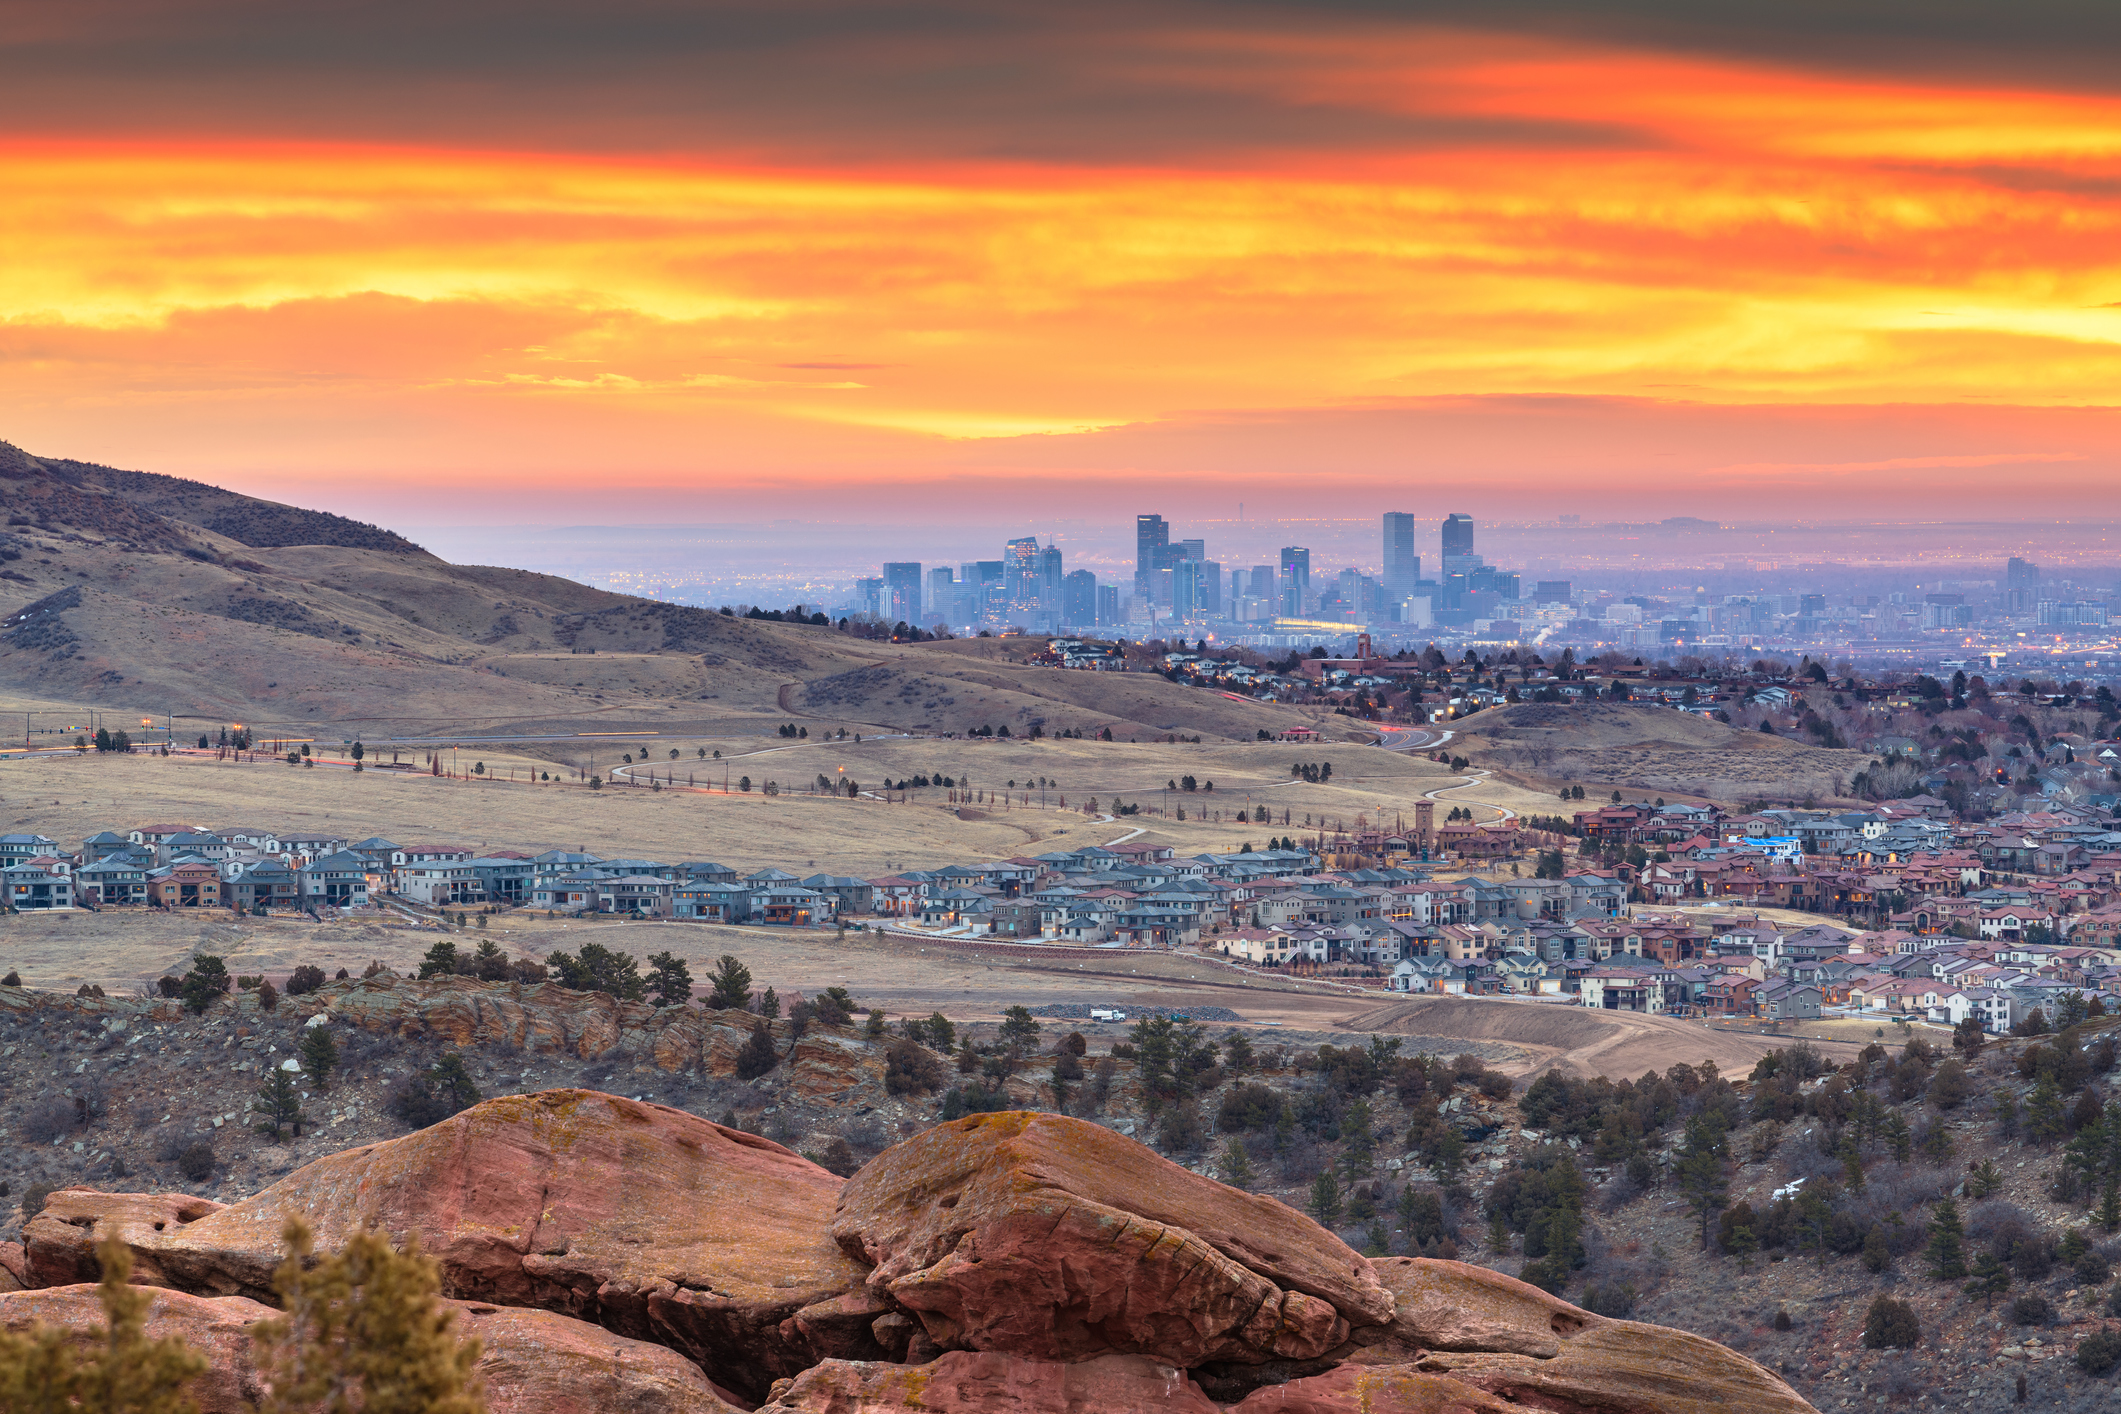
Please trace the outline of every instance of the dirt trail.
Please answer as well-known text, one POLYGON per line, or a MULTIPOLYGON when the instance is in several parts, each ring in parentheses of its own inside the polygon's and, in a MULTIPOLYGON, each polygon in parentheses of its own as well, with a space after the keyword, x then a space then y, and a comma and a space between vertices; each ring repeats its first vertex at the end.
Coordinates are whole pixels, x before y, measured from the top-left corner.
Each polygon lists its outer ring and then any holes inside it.
MULTIPOLYGON (((1395 1002, 1345 1017, 1339 1024, 1347 1030, 1510 1042, 1535 1055, 1525 1075, 1556 1068, 1571 1075, 1629 1078, 1676 1064, 1713 1060, 1724 1073, 1744 1075, 1765 1052, 1788 1044, 1788 1038, 1730 1031, 1672 1017, 1594 1010, 1560 1004, 1474 998, 1434 998, 1395 1002)), ((1860 1048, 1854 1043, 1813 1042, 1836 1062, 1852 1058, 1860 1048)))

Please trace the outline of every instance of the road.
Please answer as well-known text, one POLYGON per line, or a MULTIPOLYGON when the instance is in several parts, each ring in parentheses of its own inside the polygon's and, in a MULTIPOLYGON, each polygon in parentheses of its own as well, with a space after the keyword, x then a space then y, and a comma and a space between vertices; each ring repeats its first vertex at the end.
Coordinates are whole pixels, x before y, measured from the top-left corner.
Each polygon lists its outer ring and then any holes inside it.
POLYGON ((1378 746, 1383 749, 1393 751, 1426 750, 1446 745, 1456 734, 1452 731, 1430 727, 1388 727, 1380 726, 1378 746))

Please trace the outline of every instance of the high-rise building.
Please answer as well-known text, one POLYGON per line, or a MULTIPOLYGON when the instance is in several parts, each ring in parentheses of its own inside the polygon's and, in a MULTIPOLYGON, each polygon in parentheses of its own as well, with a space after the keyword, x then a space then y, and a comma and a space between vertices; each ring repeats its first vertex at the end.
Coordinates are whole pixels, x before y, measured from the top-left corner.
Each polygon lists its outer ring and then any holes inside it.
POLYGON ((1283 547, 1280 552, 1280 591, 1282 615, 1289 617, 1301 617, 1306 611, 1310 580, 1310 554, 1306 547, 1283 547))
POLYGON ((1087 570, 1076 570, 1067 574, 1062 581, 1062 621, 1071 626, 1082 627, 1093 626, 1098 623, 1098 586, 1095 574, 1087 570))
POLYGON ((1037 564, 1037 601, 1040 608, 1057 611, 1063 608, 1063 554, 1056 546, 1049 545, 1039 552, 1037 564))
POLYGON ((1174 617, 1182 620, 1195 619, 1201 616, 1202 585, 1201 581, 1202 561, 1182 559, 1172 568, 1172 609, 1174 617))
POLYGON ((1276 574, 1275 567, 1271 565, 1255 565, 1248 570, 1249 583, 1244 592, 1248 596, 1263 599, 1271 599, 1275 597, 1275 586, 1276 574))
POLYGON ((1205 560, 1205 543, 1203 539, 1187 539, 1178 543, 1175 548, 1181 558, 1197 561, 1205 560))
POLYGON ((883 590, 885 602, 880 611, 881 616, 910 625, 919 625, 922 613, 922 565, 918 562, 893 562, 882 565, 883 590))
POLYGON ((1223 570, 1219 562, 1204 559, 1199 562, 1201 609, 1204 615, 1212 617, 1221 616, 1224 612, 1223 589, 1223 570))
POLYGON ((855 599, 857 607, 863 612, 873 617, 881 614, 884 600, 884 582, 881 576, 858 578, 855 582, 855 599))
POLYGON ((1038 606, 1038 579, 1040 547, 1035 536, 1011 539, 1005 546, 1005 576, 1010 604, 1014 609, 1027 610, 1038 606))
POLYGON ((2037 565, 2018 557, 2011 557, 2007 565, 2005 582, 2007 588, 2027 588, 2038 584, 2040 576, 2037 565))
POLYGON ((1447 580, 1450 576, 1467 574, 1481 563, 1474 549, 1474 523, 1471 516, 1461 513, 1453 513, 1441 525, 1441 573, 1447 580))
POLYGON ((947 566, 938 566, 928 571, 925 603, 933 616, 938 619, 951 615, 955 604, 956 586, 953 571, 947 566))
POLYGON ((1096 590, 1097 603, 1096 622, 1098 626, 1110 626, 1122 623, 1118 585, 1097 585, 1096 590))
POLYGON ((1137 559, 1135 575, 1135 587, 1137 598, 1147 598, 1151 590, 1153 573, 1164 566, 1163 555, 1169 545, 1169 524, 1158 514, 1145 514, 1137 516, 1137 559))
POLYGON ((1420 560, 1415 551, 1415 515, 1405 512, 1387 512, 1382 516, 1382 582, 1387 597, 1394 603, 1411 594, 1420 577, 1420 560))

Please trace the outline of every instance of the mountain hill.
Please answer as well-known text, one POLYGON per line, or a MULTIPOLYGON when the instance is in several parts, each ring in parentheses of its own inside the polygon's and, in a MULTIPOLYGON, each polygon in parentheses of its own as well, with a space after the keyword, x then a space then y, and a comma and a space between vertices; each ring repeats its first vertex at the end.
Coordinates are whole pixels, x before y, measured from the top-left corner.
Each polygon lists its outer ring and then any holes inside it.
POLYGON ((948 732, 1007 725, 1013 733, 1110 730, 1120 739, 1177 733, 1243 739, 1314 721, 1315 715, 1172 684, 1158 675, 1073 673, 1025 662, 1043 642, 1019 637, 902 645, 857 638, 828 627, 757 621, 600 590, 562 578, 509 568, 451 565, 395 533, 343 517, 262 500, 188 480, 34 456, 0 442, 0 496, 8 510, 0 536, 0 689, 33 705, 251 724, 260 731, 386 735, 652 726, 666 732, 755 731, 784 720, 862 731, 948 732))

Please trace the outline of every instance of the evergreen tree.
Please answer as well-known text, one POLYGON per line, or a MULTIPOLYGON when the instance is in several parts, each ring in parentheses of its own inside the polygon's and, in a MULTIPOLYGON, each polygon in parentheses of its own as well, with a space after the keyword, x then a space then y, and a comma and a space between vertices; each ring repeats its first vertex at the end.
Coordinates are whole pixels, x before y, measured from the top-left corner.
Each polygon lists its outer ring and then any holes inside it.
POLYGON ((1888 1238, 1882 1226, 1874 1224, 1866 1236, 1862 1251, 1863 1260, 1867 1269, 1874 1273, 1882 1273, 1891 1265, 1892 1257, 1888 1238))
POLYGON ((648 960, 651 968, 647 981, 659 1007, 684 1006, 691 1002, 693 982, 686 962, 667 950, 651 956, 648 960))
POLYGON ((98 1294, 107 1323, 84 1350, 70 1329, 36 1324, 21 1333, 0 1328, 0 1409, 10 1414, 189 1414, 194 1406, 183 1394, 183 1386, 208 1369, 208 1362, 176 1336, 150 1341, 145 1336, 145 1317, 156 1297, 152 1289, 128 1284, 134 1263, 130 1249, 113 1236, 95 1248, 102 1273, 98 1294))
POLYGON ((1347 1105, 1341 1124, 1344 1143, 1340 1165, 1349 1181, 1367 1177, 1373 1170, 1375 1141, 1371 1108, 1367 1100, 1359 1098, 1347 1105))
POLYGON ((300 1105, 301 1096, 294 1082, 292 1073, 280 1065, 274 1065, 249 1108, 259 1116, 257 1130, 277 1142, 283 1128, 292 1127, 295 1137, 299 1137, 304 1118, 300 1105))
POLYGON ((1711 1220, 1722 1211, 1728 1198, 1722 1132, 1699 1114, 1687 1122, 1682 1150, 1674 1170, 1676 1184, 1698 1222, 1700 1245, 1706 1251, 1711 1220))
POLYGON ((483 1414, 484 1404, 475 1371, 480 1343, 457 1332, 455 1312, 440 1302, 438 1270, 420 1253, 416 1237, 400 1253, 379 1230, 357 1229, 338 1253, 316 1259, 309 1229, 298 1219, 291 1219, 283 1233, 288 1253, 274 1278, 284 1314, 254 1327, 254 1344, 268 1391, 260 1414, 353 1414, 483 1414))
POLYGON ((1310 1208, 1312 1215, 1322 1226, 1330 1230, 1336 1227, 1342 1211, 1342 1201, 1339 1186, 1333 1171, 1330 1167, 1320 1173, 1313 1183, 1310 1208))
POLYGON ((1234 1136, 1229 1141, 1222 1159, 1221 1168, 1222 1181, 1228 1185, 1242 1190, 1250 1189, 1254 1176, 1243 1142, 1234 1136))
POLYGON ((1021 1005, 1008 1007, 998 1030, 998 1039, 1004 1047, 1021 1053, 1029 1051, 1035 1046, 1042 1027, 1027 1008, 1021 1005))
POLYGON ((1991 1251, 1983 1251, 1972 1269, 1972 1279, 1965 1288, 1965 1294, 1970 1297, 1980 1297, 1986 1310, 1991 1306, 1993 1299, 2007 1291, 2011 1281, 2009 1271, 1998 1257, 1991 1251))
POLYGON ((179 994, 185 1006, 195 1013, 203 1013, 216 999, 230 991, 232 980, 221 957, 202 954, 193 958, 193 966, 180 983, 179 994))
POLYGON ((556 951, 549 954, 545 962, 562 986, 572 990, 605 993, 621 1000, 641 1000, 646 994, 646 983, 639 974, 637 961, 628 953, 612 950, 592 941, 583 945, 578 956, 556 951))
POLYGON ((1895 1112, 1888 1116, 1885 1126, 1885 1137, 1897 1162, 1904 1164, 1911 1158, 1913 1150, 1912 1132, 1903 1116, 1895 1112))
POLYGON ((302 1071, 311 1085, 320 1092, 327 1089, 331 1074, 338 1064, 340 1057, 328 1025, 307 1026, 296 1048, 302 1071))
POLYGON ((956 1034, 954 1026, 940 1011, 932 1014, 925 1024, 926 1042, 931 1048, 944 1055, 949 1055, 956 1046, 956 1034))
POLYGON ((459 960, 456 946, 452 940, 444 939, 433 944, 425 954, 419 966, 418 978, 423 981, 439 976, 445 977, 455 974, 459 960))
POLYGON ((1929 1224, 1931 1239, 1927 1251, 1934 1277, 1939 1280, 1957 1280, 1968 1275, 1963 1243, 1964 1229, 1956 1204, 1947 1197, 1938 1203, 1929 1224))
POLYGON ((2099 1223, 2109 1235, 2121 1229, 2121 1180, 2111 1176, 2102 1190, 2099 1207, 2099 1223))
POLYGON ((2039 1142, 2051 1142, 2067 1133, 2067 1119, 2060 1090, 2051 1073, 2042 1075, 2026 1101, 2026 1129, 2029 1136, 2039 1142))
POLYGON ((1866 1183, 1861 1156, 1853 1139, 1844 1139, 1840 1149, 1840 1156, 1843 1164, 1846 1188, 1853 1193, 1859 1193, 1864 1190, 1866 1183))
POLYGON ((767 1023, 762 1019, 755 1022, 750 1036, 738 1055, 735 1068, 738 1078, 747 1081, 756 1079, 770 1072, 779 1062, 779 1056, 767 1023))
POLYGON ((715 971, 708 976, 711 992, 703 1004, 710 1009, 729 1010, 748 1010, 752 995, 752 973, 736 956, 725 954, 719 958, 715 971))

